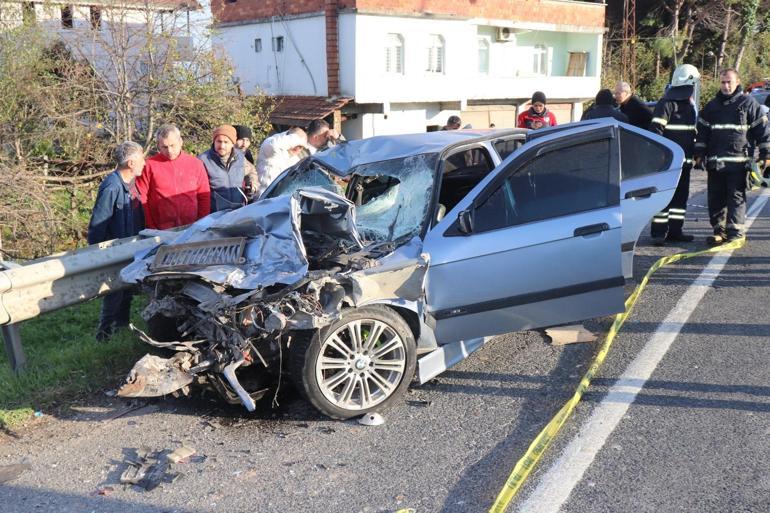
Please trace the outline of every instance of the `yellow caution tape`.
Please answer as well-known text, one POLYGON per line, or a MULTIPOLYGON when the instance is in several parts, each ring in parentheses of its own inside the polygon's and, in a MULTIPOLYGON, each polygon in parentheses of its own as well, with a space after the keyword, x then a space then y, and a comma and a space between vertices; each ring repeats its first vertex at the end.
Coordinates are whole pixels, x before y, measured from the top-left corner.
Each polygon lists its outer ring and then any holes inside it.
POLYGON ((625 302, 625 312, 616 315, 613 323, 599 351, 594 358, 589 368, 578 385, 572 397, 563 406, 531 443, 527 451, 516 464, 499 494, 490 509, 490 513, 503 513, 519 489, 565 422, 570 416, 588 388, 592 379, 603 363, 615 337, 631 312, 640 294, 646 286, 650 276, 660 268, 678 261, 695 257, 710 253, 715 253, 735 250, 744 246, 746 239, 740 239, 729 243, 695 252, 684 252, 660 258, 652 266, 632 293, 625 302))

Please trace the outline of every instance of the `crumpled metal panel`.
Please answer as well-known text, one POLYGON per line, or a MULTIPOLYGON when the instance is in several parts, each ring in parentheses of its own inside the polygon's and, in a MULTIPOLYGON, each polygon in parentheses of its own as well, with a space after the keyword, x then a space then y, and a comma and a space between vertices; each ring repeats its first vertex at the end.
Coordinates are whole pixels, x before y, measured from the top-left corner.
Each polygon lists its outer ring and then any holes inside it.
MULTIPOLYGON (((214 213, 196 222, 174 239, 170 245, 235 237, 247 237, 243 255, 245 262, 240 265, 216 265, 174 274, 194 275, 210 282, 240 289, 256 289, 278 284, 290 285, 302 279, 308 272, 307 252, 299 229, 303 223, 331 235, 346 239, 360 248, 362 244, 355 226, 354 205, 342 196, 321 188, 301 189, 292 195, 261 200, 232 211, 214 213)), ((148 252, 137 255, 135 261, 123 269, 120 279, 129 283, 140 283, 151 274, 160 275, 164 273, 151 273, 150 268, 157 247, 148 252)))
MULTIPOLYGON (((379 136, 358 140, 348 141, 316 154, 313 158, 333 169, 342 177, 351 174, 356 166, 393 159, 424 154, 439 153, 449 146, 453 144, 478 138, 489 134, 490 130, 452 130, 413 134, 379 136)), ((509 132, 501 132, 502 135, 509 132)))

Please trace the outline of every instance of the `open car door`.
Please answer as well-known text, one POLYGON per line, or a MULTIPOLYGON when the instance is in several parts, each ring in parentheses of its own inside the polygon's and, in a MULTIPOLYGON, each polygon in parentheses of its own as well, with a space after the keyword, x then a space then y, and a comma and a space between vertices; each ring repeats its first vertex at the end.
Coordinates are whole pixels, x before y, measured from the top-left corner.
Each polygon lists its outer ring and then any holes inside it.
MULTIPOLYGON (((624 278, 631 278, 633 273, 633 256, 636 244, 642 231, 655 214, 667 206, 674 194, 679 178, 684 160, 684 152, 676 143, 650 132, 625 123, 614 122, 620 127, 621 171, 621 206, 623 222, 622 233, 622 254, 623 274, 624 278)), ((609 118, 582 121, 528 132, 527 142, 561 131, 569 130, 577 126, 598 125, 614 121, 609 118)))
POLYGON ((675 192, 682 168, 684 153, 681 147, 669 140, 633 126, 623 124, 620 130, 621 164, 621 207, 623 219, 622 237, 623 265, 623 275, 629 279, 633 273, 633 257, 635 246, 642 231, 653 216, 667 206, 675 192))
POLYGON ((624 309, 623 279, 621 265, 620 155, 617 123, 599 125, 577 126, 525 144, 494 170, 449 212, 426 236, 424 250, 432 256, 427 278, 427 311, 435 321, 435 331, 440 344, 478 337, 559 324, 616 313, 624 309))

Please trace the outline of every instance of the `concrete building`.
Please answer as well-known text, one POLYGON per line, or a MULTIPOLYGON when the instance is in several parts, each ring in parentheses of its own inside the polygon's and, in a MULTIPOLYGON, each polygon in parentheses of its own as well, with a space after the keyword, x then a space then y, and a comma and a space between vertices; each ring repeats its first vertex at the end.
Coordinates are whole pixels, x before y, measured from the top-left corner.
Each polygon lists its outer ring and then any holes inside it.
POLYGON ((292 0, 211 0, 211 7, 216 29, 215 43, 222 46, 235 64, 237 77, 246 94, 260 89, 282 99, 274 116, 282 124, 303 124, 302 110, 312 107, 316 117, 320 111, 340 125, 347 138, 367 137, 377 134, 411 133, 440 128, 453 113, 475 128, 515 126, 517 113, 527 108, 533 91, 542 90, 549 99, 548 106, 562 123, 581 118, 583 101, 593 98, 599 88, 605 13, 604 3, 556 0, 292 0))

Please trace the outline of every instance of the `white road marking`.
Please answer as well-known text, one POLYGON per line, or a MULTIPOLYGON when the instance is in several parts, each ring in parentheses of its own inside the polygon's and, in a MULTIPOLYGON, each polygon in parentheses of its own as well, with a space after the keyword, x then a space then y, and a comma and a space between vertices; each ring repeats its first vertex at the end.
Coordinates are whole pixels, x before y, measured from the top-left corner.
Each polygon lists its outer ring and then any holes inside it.
MULTIPOLYGON (((539 513, 558 512, 621 420, 695 309, 731 257, 732 251, 716 254, 690 286, 638 355, 610 389, 607 395, 595 409, 578 434, 563 451, 559 458, 540 479, 537 488, 518 505, 517 511, 521 513, 539 513)), ((770 190, 764 189, 748 210, 745 228, 746 232, 770 197, 770 190)))

